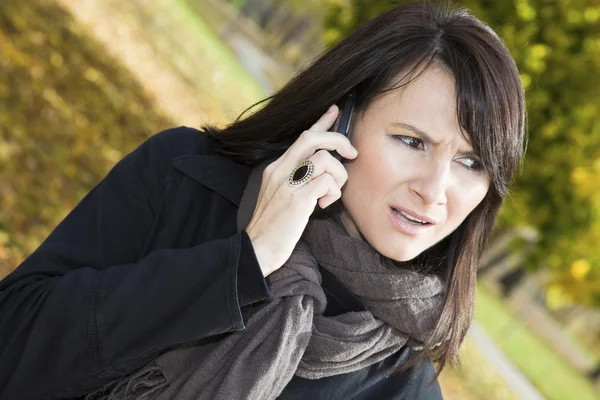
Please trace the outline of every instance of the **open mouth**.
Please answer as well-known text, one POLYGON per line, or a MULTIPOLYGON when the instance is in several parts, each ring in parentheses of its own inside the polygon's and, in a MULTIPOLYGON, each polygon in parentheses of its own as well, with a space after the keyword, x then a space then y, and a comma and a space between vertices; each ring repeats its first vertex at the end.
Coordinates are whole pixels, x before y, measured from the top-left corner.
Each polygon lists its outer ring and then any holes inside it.
POLYGON ((406 213, 403 211, 398 210, 392 207, 392 212, 393 210, 394 214, 398 216, 407 222, 414 225, 421 226, 431 225, 429 222, 421 220, 411 215, 406 213))

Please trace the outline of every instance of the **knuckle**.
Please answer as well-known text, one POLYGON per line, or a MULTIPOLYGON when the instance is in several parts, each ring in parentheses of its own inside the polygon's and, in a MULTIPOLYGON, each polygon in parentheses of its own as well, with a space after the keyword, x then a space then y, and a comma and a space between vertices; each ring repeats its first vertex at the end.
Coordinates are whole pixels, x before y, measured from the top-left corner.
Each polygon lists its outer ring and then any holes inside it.
POLYGON ((333 181, 333 182, 329 187, 332 194, 336 194, 341 193, 341 190, 339 186, 336 181, 333 181))
POLYGON ((262 175, 263 179, 266 178, 270 177, 274 169, 274 163, 271 163, 263 170, 262 175))
POLYGON ((280 158, 273 161, 266 166, 265 171, 272 172, 276 167, 280 161, 281 158, 280 158))
POLYGON ((329 132, 332 134, 332 138, 337 141, 343 141, 348 140, 348 138, 340 132, 334 131, 329 132))
POLYGON ((300 139, 302 139, 302 141, 308 142, 312 141, 315 135, 315 132, 308 130, 306 130, 300 135, 300 139))
POLYGON ((317 177, 313 180, 313 187, 312 189, 313 195, 321 196, 322 195, 327 191, 329 185, 327 181, 325 176, 323 176, 327 174, 324 174, 317 177))
POLYGON ((326 184, 330 186, 332 185, 336 187, 337 187, 336 182, 334 176, 329 173, 325 173, 322 175, 326 184))
POLYGON ((329 162, 330 158, 332 158, 331 154, 326 150, 321 149, 316 152, 311 158, 313 162, 325 165, 329 162))

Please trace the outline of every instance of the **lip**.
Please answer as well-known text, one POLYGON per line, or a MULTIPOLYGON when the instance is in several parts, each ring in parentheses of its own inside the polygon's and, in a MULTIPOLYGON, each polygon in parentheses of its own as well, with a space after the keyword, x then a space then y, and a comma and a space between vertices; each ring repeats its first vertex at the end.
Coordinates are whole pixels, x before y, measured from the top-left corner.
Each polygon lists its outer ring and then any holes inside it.
POLYGON ((390 208, 392 208, 410 215, 420 220, 427 222, 432 225, 437 225, 438 221, 428 217, 418 214, 411 210, 407 208, 398 206, 396 205, 391 205, 390 208))
POLYGON ((397 229, 406 234, 412 236, 417 236, 422 235, 427 232, 435 226, 435 221, 431 222, 431 220, 420 216, 403 208, 398 208, 394 206, 390 206, 388 209, 391 221, 397 229), (429 222, 429 224, 420 226, 408 222, 403 218, 399 216, 394 213, 393 209, 404 212, 424 221, 429 222))

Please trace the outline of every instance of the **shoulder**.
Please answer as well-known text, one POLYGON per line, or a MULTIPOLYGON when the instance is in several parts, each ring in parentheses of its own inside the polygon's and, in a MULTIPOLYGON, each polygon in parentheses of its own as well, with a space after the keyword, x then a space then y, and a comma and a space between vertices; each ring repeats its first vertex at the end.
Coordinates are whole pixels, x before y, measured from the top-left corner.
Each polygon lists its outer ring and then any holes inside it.
POLYGON ((151 171, 162 172, 168 171, 172 166, 174 160, 182 156, 199 155, 208 155, 215 154, 218 144, 218 142, 205 131, 185 126, 180 126, 161 131, 152 135, 138 146, 138 147, 121 161, 127 163, 127 159, 141 167, 148 167, 151 171))
POLYGON ((140 147, 144 147, 152 151, 159 152, 163 157, 170 158, 190 154, 201 154, 210 153, 216 142, 206 131, 184 126, 180 126, 161 131, 153 135, 144 142, 140 147))
POLYGON ((129 182, 133 181, 151 187, 155 186, 157 181, 163 182, 166 177, 170 176, 175 160, 182 157, 198 154, 212 154, 216 140, 204 131, 184 126, 179 126, 161 131, 150 136, 125 156, 111 168, 106 177, 109 182, 118 181, 129 182))

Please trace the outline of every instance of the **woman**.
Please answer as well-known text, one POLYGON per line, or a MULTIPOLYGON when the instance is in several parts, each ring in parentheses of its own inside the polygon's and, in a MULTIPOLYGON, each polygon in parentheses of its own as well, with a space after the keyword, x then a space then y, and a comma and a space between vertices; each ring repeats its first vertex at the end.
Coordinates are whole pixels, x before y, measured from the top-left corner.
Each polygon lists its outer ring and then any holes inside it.
POLYGON ((181 127, 155 135, 116 165, 26 261, 1 283, 0 398, 88 398, 329 399, 441 399, 431 360, 438 362, 438 371, 455 359, 472 317, 477 263, 509 185, 524 152, 524 98, 516 65, 500 39, 487 27, 465 11, 418 3, 396 8, 370 21, 299 74, 260 110, 222 130, 207 127, 202 131, 181 127), (339 113, 336 104, 351 91, 356 98, 350 138, 329 130, 339 113))

